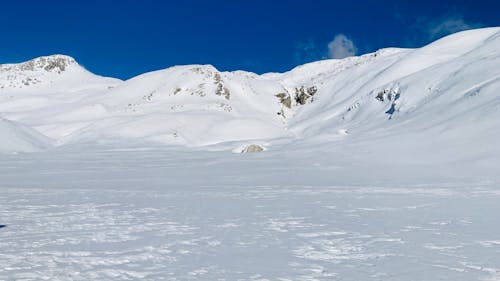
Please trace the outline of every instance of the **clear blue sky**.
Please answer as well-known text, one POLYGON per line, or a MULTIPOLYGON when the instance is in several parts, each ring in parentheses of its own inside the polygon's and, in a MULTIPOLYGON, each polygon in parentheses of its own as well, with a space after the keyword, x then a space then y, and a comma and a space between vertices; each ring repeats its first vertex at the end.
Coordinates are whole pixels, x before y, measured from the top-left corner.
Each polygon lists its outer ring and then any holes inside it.
POLYGON ((145 72, 179 64, 210 63, 222 70, 242 69, 257 72, 286 71, 299 64, 329 57, 328 44, 339 34, 345 34, 344 38, 353 42, 352 50, 359 54, 371 52, 384 47, 419 47, 445 34, 464 29, 486 26, 500 26, 500 1, 426 1, 359 1, 281 0, 197 1, 193 0, 175 1, 161 0, 81 1, 24 1, 2 1, 0 24, 0 62, 19 62, 43 55, 60 53, 72 56, 93 73, 126 79, 145 72))

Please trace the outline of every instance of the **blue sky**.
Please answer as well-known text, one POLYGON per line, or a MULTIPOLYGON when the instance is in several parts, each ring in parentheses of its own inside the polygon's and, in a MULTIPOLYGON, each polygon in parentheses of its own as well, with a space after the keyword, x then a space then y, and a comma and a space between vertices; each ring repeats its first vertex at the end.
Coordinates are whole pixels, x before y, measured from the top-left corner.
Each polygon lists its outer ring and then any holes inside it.
POLYGON ((426 1, 359 1, 283 0, 197 1, 193 0, 175 1, 132 0, 112 1, 58 1, 54 0, 38 1, 3 1, 0 22, 0 63, 19 62, 43 55, 60 53, 72 56, 89 70, 98 74, 126 79, 145 72, 180 64, 212 64, 221 70, 233 70, 242 69, 259 73, 288 70, 299 64, 320 59, 372 52, 382 47, 419 47, 447 34, 461 30, 486 26, 500 26, 500 1, 426 1))

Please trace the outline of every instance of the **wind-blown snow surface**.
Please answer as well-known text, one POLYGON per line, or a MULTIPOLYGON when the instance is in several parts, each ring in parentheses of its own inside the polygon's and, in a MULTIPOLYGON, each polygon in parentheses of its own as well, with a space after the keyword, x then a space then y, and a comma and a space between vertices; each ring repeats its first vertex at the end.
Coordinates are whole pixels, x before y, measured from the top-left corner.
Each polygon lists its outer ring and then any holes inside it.
POLYGON ((13 155, 3 158, 0 164, 2 183, 0 197, 0 223, 8 226, 0 229, 0 279, 9 280, 314 280, 500 280, 500 230, 498 224, 500 211, 498 182, 479 181, 469 182, 407 179, 412 184, 402 184, 402 179, 375 181, 340 162, 319 158, 299 161, 298 155, 281 155, 272 151, 248 155, 201 151, 197 153, 178 151, 148 151, 54 152, 49 158, 43 153, 13 155))
POLYGON ((0 265, 0 279, 15 280, 357 280, 500 280, 499 178, 500 137, 500 27, 459 32, 419 49, 384 49, 372 54, 340 60, 326 60, 304 65, 282 74, 272 73, 261 75, 240 71, 223 73, 208 65, 178 66, 141 75, 127 81, 101 77, 88 72, 70 57, 60 55, 40 58, 25 63, 0 66, 0 214, 0 265), (251 144, 262 146, 263 153, 238 154, 251 144))

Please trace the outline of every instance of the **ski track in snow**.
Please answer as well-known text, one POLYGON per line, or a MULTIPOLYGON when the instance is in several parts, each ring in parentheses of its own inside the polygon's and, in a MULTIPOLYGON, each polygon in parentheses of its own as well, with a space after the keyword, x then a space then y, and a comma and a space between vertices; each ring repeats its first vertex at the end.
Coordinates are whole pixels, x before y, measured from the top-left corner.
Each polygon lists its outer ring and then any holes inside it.
POLYGON ((493 187, 467 189, 452 186, 442 187, 321 187, 250 186, 178 188, 168 185, 162 190, 148 190, 146 186, 132 190, 91 188, 87 189, 64 189, 2 188, 0 196, 0 218, 7 226, 0 230, 0 280, 299 280, 496 280, 500 274, 500 235, 498 230, 499 194, 493 187))

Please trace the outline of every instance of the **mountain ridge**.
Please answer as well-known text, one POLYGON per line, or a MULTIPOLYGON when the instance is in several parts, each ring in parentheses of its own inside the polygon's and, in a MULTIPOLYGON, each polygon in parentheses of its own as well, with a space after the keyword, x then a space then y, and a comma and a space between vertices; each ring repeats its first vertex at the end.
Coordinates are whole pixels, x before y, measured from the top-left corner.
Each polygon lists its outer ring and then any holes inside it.
MULTIPOLYGON (((220 71, 211 65, 193 65, 175 66, 142 74, 125 81, 95 75, 85 70, 71 57, 59 55, 38 58, 16 65, 0 65, 0 117, 25 124, 55 141, 56 146, 81 143, 92 143, 102 145, 178 145, 197 148, 215 146, 223 150, 232 150, 243 145, 258 144, 279 149, 287 143, 337 143, 360 141, 364 138, 386 138, 395 135, 436 133, 444 121, 449 128, 460 128, 454 118, 459 112, 477 119, 481 113, 474 108, 495 104, 500 98, 496 91, 499 87, 500 63, 498 51, 500 46, 500 28, 486 28, 456 33, 418 49, 386 48, 373 53, 339 60, 325 60, 302 65, 284 73, 268 73, 260 75, 244 71, 220 71)), ((478 131, 468 120, 461 120, 464 130, 478 131)), ((486 128, 496 128, 497 123, 481 120, 486 128)), ((492 117, 497 114, 494 108, 489 110, 492 117)))
POLYGON ((14 70, 21 71, 33 71, 42 69, 49 72, 55 70, 59 73, 65 71, 67 66, 77 65, 79 66, 75 59, 69 56, 60 54, 56 54, 52 55, 46 56, 41 56, 24 62, 18 63, 0 64, 0 71, 10 71, 14 70))

